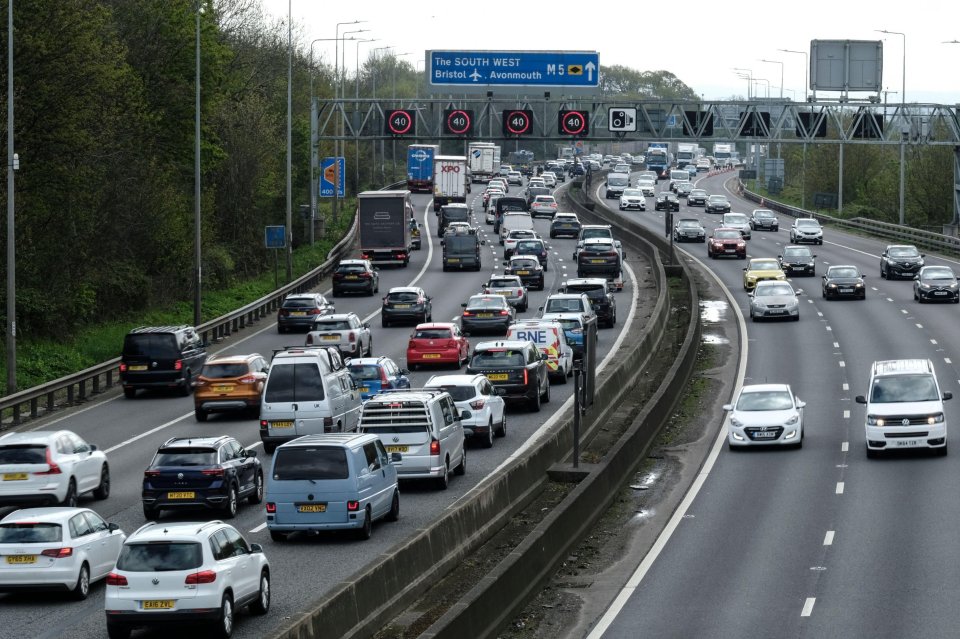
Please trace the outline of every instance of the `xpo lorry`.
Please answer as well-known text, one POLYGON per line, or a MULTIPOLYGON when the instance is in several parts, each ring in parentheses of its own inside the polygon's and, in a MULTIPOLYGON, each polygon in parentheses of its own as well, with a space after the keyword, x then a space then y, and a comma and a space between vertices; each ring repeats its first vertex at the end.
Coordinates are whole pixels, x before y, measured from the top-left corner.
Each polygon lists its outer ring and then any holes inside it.
POLYGON ((490 142, 470 142, 468 145, 468 151, 467 156, 469 167, 473 182, 489 182, 491 178, 499 174, 500 166, 500 147, 490 142))
POLYGON ((451 203, 466 203, 466 196, 470 191, 470 184, 467 167, 467 158, 463 156, 439 156, 434 157, 434 202, 433 207, 435 212, 439 211, 442 206, 451 203))
POLYGON ((409 190, 397 190, 395 191, 368 191, 358 194, 358 243, 362 258, 370 260, 373 264, 382 265, 392 264, 405 267, 409 262, 412 243, 410 230, 414 212, 409 190))
POLYGON ((407 189, 413 192, 432 193, 434 184, 434 160, 439 151, 439 145, 412 144, 408 147, 407 164, 407 189))

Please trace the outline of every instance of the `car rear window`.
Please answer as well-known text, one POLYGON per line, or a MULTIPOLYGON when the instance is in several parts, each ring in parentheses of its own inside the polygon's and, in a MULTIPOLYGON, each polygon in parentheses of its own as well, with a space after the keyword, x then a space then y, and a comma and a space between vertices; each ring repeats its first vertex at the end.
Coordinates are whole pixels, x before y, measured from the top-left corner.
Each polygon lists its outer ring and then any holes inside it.
POLYGON ((381 380, 380 369, 377 365, 352 365, 348 368, 350 376, 357 380, 381 380))
POLYGON ((351 328, 349 322, 345 320, 328 320, 324 321, 315 321, 311 330, 318 331, 337 331, 348 330, 351 328))
POLYGON ((322 480, 345 479, 349 476, 347 457, 347 451, 339 447, 299 447, 279 448, 276 452, 273 468, 273 480, 322 480))
POLYGON ((178 448, 176 449, 162 449, 158 451, 152 464, 153 467, 164 466, 209 466, 217 464, 217 454, 215 449, 207 448, 178 448))
POLYGON ((307 299, 299 298, 297 299, 285 299, 282 305, 282 308, 287 309, 291 309, 314 308, 317 302, 313 299, 307 299))
POLYGON ((247 363, 215 363, 204 365, 201 374, 204 377, 210 379, 216 379, 240 377, 248 373, 249 369, 247 363))
POLYGON ((442 217, 446 220, 450 220, 467 221, 469 216, 469 209, 465 208, 458 207, 454 208, 441 208, 442 217))
POLYGON ((444 237, 444 244, 445 248, 448 252, 467 251, 476 251, 479 245, 476 236, 466 236, 448 235, 444 237))
POLYGON ((548 301, 545 309, 545 313, 581 312, 581 299, 554 299, 548 301))
POLYGON ((387 294, 387 302, 416 302, 418 299, 418 294, 414 292, 395 292, 387 294))
POLYGON ((472 385, 466 385, 462 386, 452 385, 437 385, 429 387, 445 390, 451 396, 454 401, 464 401, 472 399, 477 395, 477 389, 472 385))
POLYGON ((475 297, 470 299, 467 304, 467 309, 496 309, 504 307, 504 302, 502 296, 497 296, 495 297, 475 297))
POLYGON ((351 264, 349 265, 339 265, 336 270, 336 272, 341 273, 361 273, 366 271, 365 265, 355 264, 351 264))
POLYGON ((47 543, 58 542, 62 540, 62 526, 54 523, 29 522, 21 523, 13 522, 0 524, 0 543, 47 543))
POLYGON ((323 382, 319 368, 315 363, 294 363, 288 364, 275 365, 271 369, 264 395, 264 401, 269 402, 322 401, 325 397, 323 382))
POLYGON ((177 358, 180 354, 175 335, 171 333, 144 333, 142 334, 128 334, 124 340, 123 355, 126 358, 177 358))
POLYGON ((0 465, 15 464, 46 464, 46 445, 23 444, 25 445, 8 445, 0 447, 0 465))
POLYGON ((199 568, 202 564, 202 549, 199 542, 176 542, 158 541, 156 542, 134 543, 125 544, 117 561, 117 569, 130 572, 153 572, 184 571, 199 568))
POLYGON ((498 350, 476 351, 471 361, 471 367, 484 368, 497 368, 523 366, 525 362, 524 354, 520 351, 510 350, 498 350))
POLYGON ((586 229, 582 231, 581 240, 584 240, 594 238, 610 238, 612 233, 607 229, 586 229))
POLYGON ((586 285, 582 286, 567 286, 567 291, 586 294, 590 300, 594 300, 595 299, 602 300, 606 297, 603 286, 597 285, 589 286, 586 285))
POLYGON ((512 288, 522 286, 518 283, 516 281, 503 279, 496 280, 490 280, 488 288, 512 288))
POLYGON ((452 337, 451 329, 447 328, 427 328, 425 329, 419 329, 415 331, 414 338, 419 339, 448 339, 452 337))
MULTIPOLYGON (((514 269, 520 268, 527 269, 536 269, 538 262, 534 259, 519 259, 517 260, 511 260, 510 267, 514 269)), ((518 251, 522 251, 518 247, 518 251)))

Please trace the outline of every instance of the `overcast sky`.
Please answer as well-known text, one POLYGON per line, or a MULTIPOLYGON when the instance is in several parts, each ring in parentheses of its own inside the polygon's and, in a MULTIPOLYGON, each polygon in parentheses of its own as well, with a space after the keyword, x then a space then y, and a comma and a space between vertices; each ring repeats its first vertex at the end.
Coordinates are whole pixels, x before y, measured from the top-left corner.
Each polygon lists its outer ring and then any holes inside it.
MULTIPOLYGON (((359 44, 361 62, 374 47, 390 46, 412 64, 423 60, 425 50, 597 51, 601 65, 623 65, 639 70, 668 70, 708 100, 726 99, 733 95, 746 95, 748 80, 738 78, 734 67, 749 69, 753 77, 769 81, 771 98, 780 94, 781 65, 759 60, 782 60, 784 96, 802 100, 805 74, 804 55, 777 51, 782 48, 809 52, 811 39, 884 40, 883 88, 889 90, 889 102, 901 101, 904 37, 875 32, 880 29, 906 33, 906 98, 911 102, 960 103, 960 45, 942 42, 960 39, 960 9, 946 1, 916 0, 906 3, 809 0, 790 3, 749 0, 731 3, 696 0, 669 3, 609 2, 501 2, 479 3, 367 0, 352 3, 315 0, 292 0, 292 19, 307 41, 319 38, 335 38, 337 22, 366 21, 359 25, 341 25, 340 34, 357 28, 370 30, 350 37, 377 38, 376 42, 359 44)), ((262 0, 267 13, 286 20, 290 0, 262 0)), ((315 42, 314 56, 332 62, 335 42, 315 42)), ((355 67, 357 42, 346 42, 348 73, 355 67)), ((760 97, 767 94, 767 82, 756 82, 760 97)))

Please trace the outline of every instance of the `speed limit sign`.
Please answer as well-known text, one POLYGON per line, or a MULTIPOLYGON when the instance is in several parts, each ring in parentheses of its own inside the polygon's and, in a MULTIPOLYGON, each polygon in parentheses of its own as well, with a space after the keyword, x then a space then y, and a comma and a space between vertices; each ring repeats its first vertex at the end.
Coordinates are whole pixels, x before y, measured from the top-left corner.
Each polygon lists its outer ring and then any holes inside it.
POLYGON ((502 126, 503 134, 507 136, 518 136, 531 133, 533 122, 533 114, 532 110, 522 109, 504 110, 502 116, 502 126))
POLYGON ((415 113, 407 110, 389 110, 385 112, 385 134, 390 135, 397 135, 397 136, 410 134, 414 131, 415 117, 415 113))
POLYGON ((558 133, 562 135, 583 136, 588 134, 589 130, 589 113, 579 110, 560 110, 558 118, 558 133))

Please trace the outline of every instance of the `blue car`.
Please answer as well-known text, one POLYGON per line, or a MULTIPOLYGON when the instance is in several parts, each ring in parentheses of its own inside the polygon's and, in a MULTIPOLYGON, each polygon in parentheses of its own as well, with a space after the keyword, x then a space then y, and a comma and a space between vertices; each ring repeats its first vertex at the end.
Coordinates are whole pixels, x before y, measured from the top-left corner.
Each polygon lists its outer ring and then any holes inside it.
POLYGON ((577 313, 544 313, 541 319, 545 321, 556 321, 560 323, 563 328, 566 340, 573 351, 574 359, 582 359, 584 355, 584 342, 585 334, 583 320, 581 316, 577 313))
POLYGON ((402 369, 389 357, 381 356, 379 357, 357 358, 348 360, 347 365, 349 373, 356 384, 364 401, 384 390, 410 388, 409 373, 406 369, 402 369))

